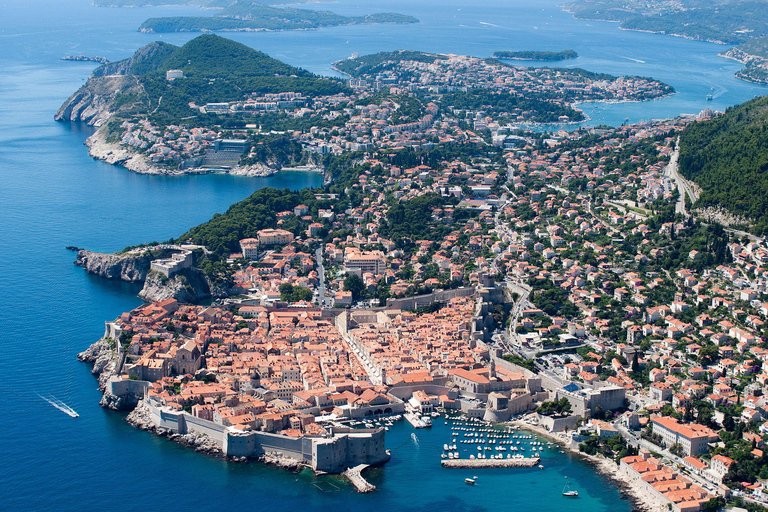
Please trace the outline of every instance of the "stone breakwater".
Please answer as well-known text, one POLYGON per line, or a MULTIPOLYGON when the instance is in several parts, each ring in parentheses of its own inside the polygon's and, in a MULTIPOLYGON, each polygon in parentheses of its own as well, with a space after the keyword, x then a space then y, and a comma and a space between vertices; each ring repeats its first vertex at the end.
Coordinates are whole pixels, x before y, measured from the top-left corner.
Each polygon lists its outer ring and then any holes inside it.
POLYGON ((537 466, 540 460, 537 456, 532 458, 500 459, 447 459, 441 461, 441 466, 449 468, 528 468, 537 466))

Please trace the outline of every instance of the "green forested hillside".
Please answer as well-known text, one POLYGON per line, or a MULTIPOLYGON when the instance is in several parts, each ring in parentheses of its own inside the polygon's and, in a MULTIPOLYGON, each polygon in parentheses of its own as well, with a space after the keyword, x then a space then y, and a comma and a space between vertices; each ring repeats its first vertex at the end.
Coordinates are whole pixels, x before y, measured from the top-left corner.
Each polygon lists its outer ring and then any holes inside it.
POLYGON ((768 6, 766 2, 750 0, 682 0, 674 3, 662 0, 626 0, 620 3, 612 0, 577 0, 566 7, 578 18, 620 21, 622 29, 643 30, 687 37, 695 39, 738 44, 754 38, 768 35, 768 6))
POLYGON ((213 16, 191 16, 150 18, 141 25, 139 30, 145 32, 214 31, 277 30, 315 29, 317 28, 356 24, 395 23, 414 23, 418 21, 415 17, 393 13, 377 13, 360 16, 344 16, 328 11, 284 7, 279 8, 265 5, 248 0, 241 0, 234 3, 213 16))
POLYGON ((725 114, 708 121, 691 125, 681 136, 679 165, 681 174, 697 183, 702 189, 701 197, 695 206, 720 206, 737 215, 754 219, 755 231, 762 234, 768 233, 768 97, 761 97, 728 109, 725 114))
POLYGON ((494 52, 494 57, 501 59, 526 60, 539 61, 559 61, 578 58, 578 54, 573 50, 565 50, 557 52, 549 51, 498 51, 494 52))
POLYGON ((174 122, 181 118, 199 115, 198 110, 190 108, 189 103, 204 104, 210 102, 225 102, 242 100, 252 93, 300 92, 308 96, 326 95, 346 91, 346 87, 338 80, 322 78, 302 69, 291 66, 240 43, 214 35, 202 35, 179 47, 165 43, 153 43, 138 51, 135 56, 127 60, 108 64, 94 71, 95 76, 114 74, 133 74, 138 76, 144 91, 141 97, 116 97, 115 101, 130 102, 134 108, 129 114, 152 114, 160 124, 174 122), (186 78, 168 82, 165 78, 165 72, 170 69, 182 69, 186 78))

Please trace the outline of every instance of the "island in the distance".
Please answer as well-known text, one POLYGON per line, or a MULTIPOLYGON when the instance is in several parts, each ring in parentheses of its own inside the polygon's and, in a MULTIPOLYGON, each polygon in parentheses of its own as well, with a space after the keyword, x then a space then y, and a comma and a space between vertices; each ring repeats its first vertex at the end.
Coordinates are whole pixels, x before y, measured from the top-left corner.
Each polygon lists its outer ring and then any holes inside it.
POLYGON ((61 60, 69 61, 88 62, 96 62, 102 64, 107 64, 111 61, 103 57, 97 56, 88 56, 81 54, 76 55, 66 55, 61 57, 61 60))
POLYGON ((663 0, 629 0, 619 5, 611 0, 578 0, 563 6, 578 19, 583 19, 619 22, 622 29, 657 33, 722 44, 739 45, 721 53, 723 57, 730 58, 745 64, 745 68, 735 74, 736 78, 755 83, 768 84, 768 61, 766 47, 768 36, 768 3, 749 0, 726 0, 715 2, 704 0, 690 0, 682 3, 663 0))
POLYGON ((578 58, 578 54, 573 50, 565 50, 557 52, 551 51, 496 51, 493 56, 500 59, 515 60, 540 61, 559 61, 578 58))
POLYGON ((328 11, 324 11, 286 7, 273 7, 246 0, 229 5, 213 16, 191 16, 150 18, 140 26, 139 31, 152 33, 171 32, 231 31, 301 30, 344 25, 394 23, 417 23, 418 19, 411 16, 390 12, 369 14, 361 16, 344 16, 328 11))

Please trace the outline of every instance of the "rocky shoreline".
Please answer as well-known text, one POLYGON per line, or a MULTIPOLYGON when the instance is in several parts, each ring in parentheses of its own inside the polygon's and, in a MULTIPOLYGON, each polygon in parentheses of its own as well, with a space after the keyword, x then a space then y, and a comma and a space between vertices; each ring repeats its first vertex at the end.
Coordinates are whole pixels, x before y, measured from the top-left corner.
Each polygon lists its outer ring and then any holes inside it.
POLYGON ((620 492, 622 499, 628 499, 632 506, 633 511, 644 512, 663 512, 658 507, 648 503, 643 497, 642 491, 632 482, 618 474, 618 467, 614 461, 601 457, 587 455, 571 447, 564 438, 548 431, 544 428, 540 426, 521 421, 512 421, 511 424, 518 426, 522 429, 534 432, 555 442, 570 453, 578 457, 584 462, 592 466, 596 472, 610 479, 620 492))
POLYGON ((325 172, 321 166, 309 165, 305 169, 287 168, 277 168, 263 163, 259 163, 243 166, 236 166, 230 169, 194 167, 183 169, 171 169, 155 165, 144 155, 121 144, 107 141, 104 132, 100 129, 86 139, 85 144, 89 149, 89 156, 109 164, 123 167, 128 170, 140 174, 174 176, 185 176, 205 174, 226 174, 245 177, 270 177, 280 172, 300 170, 323 173, 325 172))
POLYGON ((151 262, 156 259, 168 257, 174 250, 163 250, 155 254, 119 254, 101 253, 79 249, 75 265, 83 267, 87 272, 104 278, 144 284, 138 296, 146 302, 155 302, 173 298, 181 302, 196 303, 211 298, 225 298, 239 290, 229 290, 215 283, 199 269, 194 267, 185 269, 170 277, 151 271, 151 262))
POLYGON ((125 418, 127 423, 134 427, 168 439, 196 452, 232 462, 259 462, 295 472, 300 471, 304 466, 301 462, 277 453, 267 453, 258 458, 238 457, 229 457, 225 456, 221 447, 212 439, 204 434, 194 433, 182 434, 176 433, 168 429, 158 428, 151 419, 150 412, 143 398, 125 418))
POLYGON ((193 449, 194 451, 219 458, 225 458, 221 448, 209 437, 199 433, 179 434, 167 429, 159 428, 152 422, 149 410, 144 400, 141 400, 131 412, 126 417, 126 422, 138 429, 144 430, 151 433, 178 443, 185 447, 193 449))
POLYGON ((82 362, 92 364, 91 373, 97 377, 99 390, 103 392, 105 389, 107 381, 114 371, 117 365, 117 354, 115 348, 115 341, 107 338, 101 338, 90 346, 85 350, 77 355, 77 359, 82 362))

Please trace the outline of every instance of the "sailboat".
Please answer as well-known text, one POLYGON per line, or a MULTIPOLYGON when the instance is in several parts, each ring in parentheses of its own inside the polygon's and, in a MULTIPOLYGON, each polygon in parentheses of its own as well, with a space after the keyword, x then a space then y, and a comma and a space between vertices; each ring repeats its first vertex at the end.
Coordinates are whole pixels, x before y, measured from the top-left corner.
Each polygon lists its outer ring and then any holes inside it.
POLYGON ((578 497, 578 491, 574 490, 570 490, 569 486, 569 482, 567 481, 567 477, 565 477, 566 479, 566 483, 563 490, 562 495, 566 497, 578 497))

